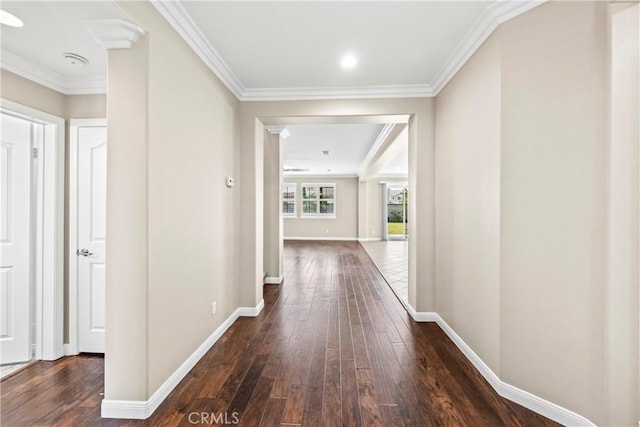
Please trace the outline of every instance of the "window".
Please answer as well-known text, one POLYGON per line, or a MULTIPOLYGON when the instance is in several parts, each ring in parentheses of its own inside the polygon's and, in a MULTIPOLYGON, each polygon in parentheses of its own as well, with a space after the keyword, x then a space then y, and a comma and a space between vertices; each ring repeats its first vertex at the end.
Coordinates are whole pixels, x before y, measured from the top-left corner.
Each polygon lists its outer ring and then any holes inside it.
POLYGON ((302 217, 335 217, 336 213, 335 198, 336 188, 336 184, 302 184, 302 217))
POLYGON ((282 186, 282 210, 283 216, 289 217, 292 216, 296 216, 296 183, 287 183, 282 186))

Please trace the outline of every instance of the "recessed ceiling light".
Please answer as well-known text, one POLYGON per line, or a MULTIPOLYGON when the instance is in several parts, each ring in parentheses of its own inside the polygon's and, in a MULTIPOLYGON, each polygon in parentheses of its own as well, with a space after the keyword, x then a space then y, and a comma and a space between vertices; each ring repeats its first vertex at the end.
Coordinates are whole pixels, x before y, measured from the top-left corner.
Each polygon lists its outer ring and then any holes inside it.
POLYGON ((344 56, 342 60, 341 61, 341 66, 344 68, 352 68, 356 66, 357 65, 357 61, 355 57, 354 56, 349 54, 349 55, 344 56))
POLYGON ((0 24, 1 24, 13 27, 21 27, 24 25, 22 21, 14 15, 10 13, 3 10, 0 10, 0 24))
POLYGON ((63 54, 65 61, 69 64, 73 66, 80 67, 82 67, 88 64, 90 62, 86 58, 77 54, 67 52, 63 54))

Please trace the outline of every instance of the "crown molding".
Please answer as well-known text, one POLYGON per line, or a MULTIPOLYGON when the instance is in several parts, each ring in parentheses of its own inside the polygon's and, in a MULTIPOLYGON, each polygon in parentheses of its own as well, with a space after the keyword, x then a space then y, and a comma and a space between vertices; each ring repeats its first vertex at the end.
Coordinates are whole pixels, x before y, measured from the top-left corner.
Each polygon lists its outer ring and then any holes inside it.
POLYGON ((178 1, 173 1, 151 0, 152 4, 202 60, 239 100, 242 100, 242 95, 245 89, 238 78, 223 60, 194 21, 189 14, 178 1))
POLYGON ((245 89, 239 98, 242 101, 264 101, 307 100, 344 99, 400 98, 425 97, 430 97, 436 95, 430 84, 417 84, 415 85, 386 85, 355 87, 320 87, 298 88, 259 88, 245 89))
MULTIPOLYGON (((150 0, 152 4, 239 101, 275 101, 298 100, 350 99, 433 97, 437 95, 470 58, 499 25, 544 3, 548 0, 521 1, 497 0, 490 4, 461 41, 430 84, 400 85, 388 85, 357 87, 260 88, 245 88, 237 76, 224 61, 179 1, 150 0)), ((67 95, 106 93, 106 76, 72 78, 62 76, 40 65, 7 51, 3 50, 0 59, 0 67, 35 82, 67 95)), ((112 21, 112 30, 103 32, 105 25, 99 26, 101 31, 100 43, 109 48, 129 48, 144 32, 134 24, 121 20, 91 21, 89 24, 103 23, 112 21)), ((94 30, 93 35, 98 36, 94 30)))
POLYGON ((432 85, 434 89, 434 97, 438 94, 497 28, 501 24, 511 19, 545 3, 548 0, 522 1, 518 1, 498 0, 488 5, 483 13, 467 33, 432 81, 432 85))
POLYGON ((4 69, 15 74, 66 95, 89 94, 102 94, 106 93, 106 76, 66 77, 12 52, 2 49, 0 55, 0 68, 4 69))
POLYGON ((361 164, 361 165, 358 171, 358 176, 362 176, 370 163, 373 159, 375 155, 388 137, 394 128, 396 124, 394 123, 386 123, 383 127, 377 137, 361 164))
POLYGON ((85 28, 87 32, 94 40, 107 49, 127 49, 132 47, 145 32, 139 26, 121 19, 106 19, 104 20, 94 20, 85 22, 85 28))

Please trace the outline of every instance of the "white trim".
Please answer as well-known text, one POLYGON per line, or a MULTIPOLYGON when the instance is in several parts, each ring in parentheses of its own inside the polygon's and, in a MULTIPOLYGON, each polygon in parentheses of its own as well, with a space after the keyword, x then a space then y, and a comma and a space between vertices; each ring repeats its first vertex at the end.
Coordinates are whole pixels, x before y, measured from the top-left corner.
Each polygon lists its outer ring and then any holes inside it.
POLYGON ((38 210, 36 217, 37 225, 36 252, 36 317, 35 352, 37 359, 48 360, 55 360, 63 356, 63 330, 64 302, 63 298, 64 248, 64 212, 65 124, 64 119, 5 99, 0 99, 0 107, 9 114, 21 116, 33 122, 44 125, 43 143, 39 150, 39 173, 37 190, 38 210))
POLYGON ((77 180, 78 168, 77 158, 78 152, 78 132, 81 127, 103 127, 107 125, 107 119, 71 119, 69 125, 69 148, 70 152, 69 157, 69 201, 68 246, 67 250, 68 258, 68 333, 68 343, 64 354, 78 354, 79 350, 78 297, 77 268, 77 224, 78 184, 77 180))
POLYGON ((379 237, 375 238, 371 237, 366 237, 368 238, 358 238, 357 240, 360 242, 368 242, 381 241, 381 238, 379 237))
MULTIPOLYGON (((427 84, 387 85, 352 87, 303 87, 281 88, 245 88, 237 76, 225 62, 179 1, 151 0, 152 4, 203 61, 232 93, 239 101, 263 101, 393 98, 434 97, 439 93, 499 25, 546 2, 546 0, 532 1, 497 1, 489 5, 459 44, 431 82, 427 84)), ((75 78, 65 77, 3 49, 0 58, 0 67, 62 93, 67 95, 78 94, 99 94, 106 93, 106 75, 75 78)), ((110 48, 121 48, 128 47, 131 40, 142 31, 138 28, 129 30, 129 37, 110 38, 104 46, 110 48)))
POLYGON ((201 59, 239 100, 242 100, 242 95, 244 88, 239 79, 227 65, 188 13, 180 3, 176 1, 151 0, 152 4, 201 59))
POLYGON ((312 241, 356 241, 359 239, 355 237, 284 237, 284 241, 289 240, 312 241))
POLYGON ((264 307, 264 300, 261 300, 259 304, 255 307, 241 307, 235 310, 174 372, 155 392, 148 400, 144 401, 111 400, 107 399, 103 399, 101 405, 101 414, 102 418, 138 419, 145 419, 151 416, 183 378, 189 373, 198 362, 211 348, 236 320, 240 317, 254 317, 258 315, 264 307))
POLYGON ((361 164, 357 174, 359 177, 363 175, 369 164, 373 159, 381 147, 395 127, 397 125, 394 123, 386 123, 383 127, 361 164))
POLYGON ((342 99, 398 98, 417 97, 435 97, 499 25, 544 3, 547 0, 503 1, 496 1, 488 6, 431 82, 426 84, 365 86, 359 87, 304 87, 282 88, 245 88, 239 79, 209 42, 207 38, 188 13, 179 2, 151 0, 152 4, 204 62, 220 79, 240 101, 266 101, 342 99))
POLYGON ((414 308, 407 304, 407 309, 412 318, 417 322, 436 322, 439 326, 494 389, 499 395, 563 425, 570 426, 595 426, 595 424, 586 418, 576 413, 502 381, 491 369, 453 329, 435 312, 416 312, 414 308))
POLYGON ((106 75, 79 77, 72 78, 63 76, 51 70, 4 49, 2 49, 0 55, 0 68, 4 69, 15 74, 49 88, 66 95, 87 94, 102 94, 106 93, 106 75))
POLYGON ((434 312, 418 312, 410 305, 412 304, 407 303, 406 306, 408 312, 415 322, 435 322, 439 316, 434 312))
POLYGON ((239 98, 240 101, 307 100, 353 99, 409 98, 422 97, 432 97, 436 95, 431 84, 409 84, 405 85, 384 85, 353 87, 314 87, 270 88, 252 88, 244 89, 239 98))
MULTIPOLYGON (((283 179, 288 180, 286 179, 292 180, 290 179, 301 178, 310 179, 314 178, 321 179, 349 179, 358 178, 358 174, 329 174, 331 173, 323 174, 319 174, 315 173, 311 174, 307 174, 298 172, 284 172, 283 175, 283 179)), ((287 181, 284 182, 287 183, 287 181)))
POLYGON ((280 275, 279 277, 265 277, 264 280, 264 284, 280 284, 282 283, 284 279, 284 275, 280 275))
POLYGON ((432 81, 433 92, 433 96, 437 96, 446 85, 456 74, 497 28, 501 24, 536 7, 546 2, 546 0, 536 1, 526 0, 524 1, 496 1, 489 5, 457 46, 453 53, 440 69, 438 73, 432 81))
POLYGON ((132 47, 145 32, 140 27, 130 22, 118 18, 116 19, 93 20, 85 22, 85 28, 94 40, 106 49, 127 49, 132 47))
POLYGON ((70 346, 70 344, 66 343, 67 344, 63 344, 63 355, 66 356, 72 356, 77 355, 80 353, 78 351, 70 346))
POLYGON ((256 307, 239 307, 236 311, 240 317, 255 317, 259 315, 263 309, 264 307, 264 300, 262 299, 258 304, 256 307))

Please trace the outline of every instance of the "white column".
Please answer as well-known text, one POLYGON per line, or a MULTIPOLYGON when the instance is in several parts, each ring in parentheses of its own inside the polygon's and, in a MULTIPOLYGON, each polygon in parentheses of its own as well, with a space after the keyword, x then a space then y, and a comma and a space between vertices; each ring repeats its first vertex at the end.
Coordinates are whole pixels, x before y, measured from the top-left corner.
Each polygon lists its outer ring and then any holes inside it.
POLYGON ((282 141, 288 134, 285 128, 281 126, 271 126, 266 128, 266 132, 264 140, 264 227, 263 255, 265 275, 265 284, 280 284, 283 280, 283 228, 282 203, 282 188, 283 180, 282 169, 283 165, 282 158, 282 141))

